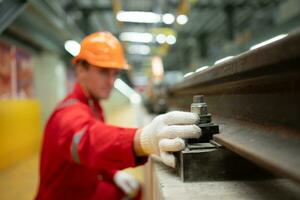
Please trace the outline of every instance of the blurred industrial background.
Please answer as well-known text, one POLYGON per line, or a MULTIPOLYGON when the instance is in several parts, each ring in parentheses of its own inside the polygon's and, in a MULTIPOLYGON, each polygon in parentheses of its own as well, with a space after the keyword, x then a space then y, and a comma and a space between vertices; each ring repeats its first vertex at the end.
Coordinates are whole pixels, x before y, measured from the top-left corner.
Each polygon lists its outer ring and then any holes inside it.
MULTIPOLYGON (((88 34, 99 31, 109 31, 119 38, 124 47, 128 61, 132 68, 130 71, 121 73, 115 84, 111 99, 103 103, 109 123, 124 126, 141 127, 156 114, 167 112, 170 108, 167 98, 169 88, 191 76, 242 53, 257 48, 256 44, 269 43, 284 38, 290 32, 300 27, 300 0, 80 0, 0 0, 0 188, 0 200, 31 199, 35 196, 38 178, 38 159, 43 126, 55 106, 66 94, 72 90, 75 79, 74 69, 70 61, 79 52, 81 39, 88 34)), ((143 182, 143 169, 130 170, 143 182)))

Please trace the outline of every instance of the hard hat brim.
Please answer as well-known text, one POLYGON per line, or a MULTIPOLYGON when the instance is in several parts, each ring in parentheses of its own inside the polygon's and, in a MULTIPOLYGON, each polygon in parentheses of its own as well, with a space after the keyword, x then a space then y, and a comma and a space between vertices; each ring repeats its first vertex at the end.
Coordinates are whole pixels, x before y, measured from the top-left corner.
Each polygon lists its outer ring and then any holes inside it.
MULTIPOLYGON (((104 62, 98 63, 94 61, 90 61, 86 60, 86 62, 94 66, 101 68, 109 68, 114 69, 129 70, 131 69, 131 65, 127 64, 129 63, 123 63, 125 64, 121 66, 117 64, 113 65, 115 64, 111 62, 109 63, 102 63, 104 62)), ((72 59, 72 64, 75 65, 80 61, 85 59, 81 59, 77 57, 76 57, 72 59)))

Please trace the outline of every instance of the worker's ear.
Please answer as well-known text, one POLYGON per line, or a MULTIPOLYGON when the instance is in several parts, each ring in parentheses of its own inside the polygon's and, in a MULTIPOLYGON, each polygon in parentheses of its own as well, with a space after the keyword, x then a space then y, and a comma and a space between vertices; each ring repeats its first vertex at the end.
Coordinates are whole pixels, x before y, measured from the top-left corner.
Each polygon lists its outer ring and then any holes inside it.
POLYGON ((84 78, 86 74, 87 73, 89 68, 87 67, 89 66, 87 66, 82 63, 77 63, 75 69, 76 69, 76 73, 77 77, 79 80, 84 78))

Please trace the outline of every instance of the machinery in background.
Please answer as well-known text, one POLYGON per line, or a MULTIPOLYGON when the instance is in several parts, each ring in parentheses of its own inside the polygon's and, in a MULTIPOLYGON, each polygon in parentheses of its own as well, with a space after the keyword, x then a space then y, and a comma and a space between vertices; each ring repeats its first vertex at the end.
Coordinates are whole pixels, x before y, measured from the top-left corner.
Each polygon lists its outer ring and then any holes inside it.
POLYGON ((144 97, 144 104, 148 112, 151 113, 157 114, 164 113, 168 110, 167 98, 166 97, 167 93, 167 89, 165 85, 161 82, 156 82, 158 83, 150 83, 147 88, 146 91, 146 93, 144 97))
POLYGON ((150 80, 147 88, 145 93, 143 97, 143 101, 146 108, 149 113, 159 114, 167 112, 169 110, 168 97, 168 91, 171 86, 176 83, 180 82, 183 78, 183 73, 179 71, 166 71, 162 80, 150 80))

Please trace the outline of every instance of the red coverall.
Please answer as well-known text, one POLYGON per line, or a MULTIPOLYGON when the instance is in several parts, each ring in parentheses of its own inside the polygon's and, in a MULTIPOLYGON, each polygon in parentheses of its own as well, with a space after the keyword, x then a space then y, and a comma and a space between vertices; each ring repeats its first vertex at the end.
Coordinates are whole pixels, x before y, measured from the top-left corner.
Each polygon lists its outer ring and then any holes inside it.
POLYGON ((66 97, 57 107, 49 119, 45 129, 41 158, 40 175, 40 183, 38 192, 36 199, 41 200, 94 199, 121 199, 125 194, 113 184, 113 176, 117 170, 135 166, 146 162, 147 157, 136 158, 133 149, 133 140, 136 129, 132 128, 122 128, 105 124, 102 109, 97 100, 93 99, 88 99, 84 94, 79 84, 76 84, 73 92, 66 97))

